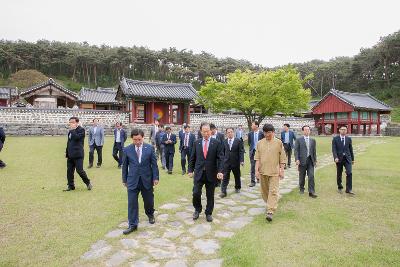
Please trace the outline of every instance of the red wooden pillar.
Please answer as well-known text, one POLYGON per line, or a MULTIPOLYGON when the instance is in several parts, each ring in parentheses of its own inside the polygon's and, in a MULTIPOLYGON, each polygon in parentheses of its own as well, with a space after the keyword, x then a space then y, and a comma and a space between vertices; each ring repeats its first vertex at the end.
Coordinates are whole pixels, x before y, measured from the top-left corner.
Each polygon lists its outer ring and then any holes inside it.
POLYGON ((358 111, 358 119, 357 130, 357 134, 360 134, 361 126, 361 122, 360 111, 358 111))
POLYGON ((371 132, 372 128, 371 130, 372 126, 372 113, 370 110, 369 115, 369 121, 368 130, 368 134, 371 135, 371 132))
POLYGON ((348 117, 347 120, 347 125, 349 133, 350 134, 352 133, 352 129, 351 118, 351 113, 353 112, 348 112, 347 117, 348 117))
POLYGON ((152 101, 151 104, 151 117, 150 115, 151 119, 151 123, 154 123, 155 120, 154 115, 154 101, 152 101))
POLYGON ((381 134, 380 133, 380 123, 381 125, 380 118, 380 114, 378 110, 377 115, 377 135, 381 134))
POLYGON ((338 133, 337 132, 337 114, 335 111, 334 116, 334 121, 333 128, 334 128, 332 132, 334 134, 338 133))
POLYGON ((132 114, 132 123, 134 124, 136 120, 136 113, 135 102, 133 98, 132 99, 132 112, 131 110, 132 114))

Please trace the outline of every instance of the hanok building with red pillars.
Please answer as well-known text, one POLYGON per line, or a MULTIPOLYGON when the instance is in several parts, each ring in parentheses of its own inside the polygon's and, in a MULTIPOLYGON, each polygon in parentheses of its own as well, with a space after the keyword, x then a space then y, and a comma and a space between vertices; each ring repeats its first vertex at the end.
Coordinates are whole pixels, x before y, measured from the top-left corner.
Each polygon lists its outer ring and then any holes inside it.
POLYGON ((338 133, 338 129, 343 125, 347 126, 349 134, 359 134, 368 135, 381 133, 381 114, 390 114, 392 108, 369 94, 344 92, 333 89, 331 89, 319 102, 312 107, 312 114, 315 120, 315 124, 320 134, 326 134, 326 126, 330 126, 330 133, 334 134, 338 133), (375 132, 373 132, 373 128, 376 128, 375 132))
POLYGON ((177 124, 190 123, 190 104, 194 102, 198 95, 196 91, 191 84, 181 83, 169 83, 159 82, 141 81, 122 78, 118 87, 116 99, 125 103, 125 110, 131 112, 131 123, 141 123, 150 124, 157 120, 162 124, 177 124))

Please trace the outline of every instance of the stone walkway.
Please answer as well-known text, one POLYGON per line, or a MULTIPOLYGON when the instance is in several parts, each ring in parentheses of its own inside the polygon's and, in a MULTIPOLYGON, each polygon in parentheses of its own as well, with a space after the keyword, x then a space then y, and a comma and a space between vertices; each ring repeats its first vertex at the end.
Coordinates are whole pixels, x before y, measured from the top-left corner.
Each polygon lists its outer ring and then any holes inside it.
MULTIPOLYGON (((222 266, 223 259, 218 258, 218 252, 224 239, 229 239, 239 230, 249 224, 254 217, 265 213, 265 205, 261 197, 259 184, 252 188, 247 187, 248 179, 242 179, 243 187, 241 193, 235 194, 232 189, 228 190, 228 196, 222 199, 217 195, 221 192, 216 190, 214 215, 214 222, 207 223, 203 212, 197 221, 192 220, 193 207, 191 203, 191 192, 188 192, 187 196, 180 198, 175 202, 161 205, 155 213, 157 223, 153 225, 148 224, 147 218, 144 214, 140 214, 141 222, 138 227, 138 231, 125 236, 121 232, 128 226, 127 222, 123 222, 115 229, 107 233, 102 240, 97 241, 90 248, 74 265, 79 266, 120 266, 143 267, 159 266, 176 267, 186 266, 205 267, 222 266)), ((280 196, 286 194, 298 187, 298 174, 295 167, 286 171, 285 177, 280 184, 280 196)), ((355 152, 357 156, 366 150, 369 145, 385 142, 383 140, 375 140, 355 147, 355 152)), ((318 169, 333 163, 331 154, 319 157, 318 169)))

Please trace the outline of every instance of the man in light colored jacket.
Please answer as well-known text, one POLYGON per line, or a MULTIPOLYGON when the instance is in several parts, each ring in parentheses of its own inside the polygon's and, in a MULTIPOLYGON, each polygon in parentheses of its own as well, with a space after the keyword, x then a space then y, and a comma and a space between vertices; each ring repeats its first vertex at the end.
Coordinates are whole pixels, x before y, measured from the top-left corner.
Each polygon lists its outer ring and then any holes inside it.
POLYGON ((102 150, 104 143, 104 129, 103 127, 99 125, 99 123, 98 119, 93 119, 93 124, 94 125, 89 128, 89 136, 88 140, 89 146, 89 164, 88 168, 92 168, 93 167, 94 155, 94 150, 98 151, 97 152, 98 159, 97 164, 97 168, 100 168, 102 164, 102 150))

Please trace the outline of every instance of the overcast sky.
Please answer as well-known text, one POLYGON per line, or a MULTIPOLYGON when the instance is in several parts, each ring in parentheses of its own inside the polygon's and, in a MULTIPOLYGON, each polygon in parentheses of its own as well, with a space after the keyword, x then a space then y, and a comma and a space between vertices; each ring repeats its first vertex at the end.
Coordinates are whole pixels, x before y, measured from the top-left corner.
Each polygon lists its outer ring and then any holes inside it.
POLYGON ((198 1, 182 0, 114 0, 110 1, 96 0, 0 0, 1 8, 0 39, 34 41, 41 39, 64 41, 88 42, 92 44, 106 44, 114 46, 145 46, 149 48, 159 50, 163 48, 173 47, 192 50, 197 53, 203 51, 209 52, 219 57, 232 57, 238 59, 245 59, 255 63, 270 67, 290 63, 321 59, 327 60, 339 56, 351 56, 357 54, 361 47, 370 47, 379 41, 380 37, 400 30, 400 0, 360 1, 343 0, 327 1, 320 0, 266 1, 245 0, 241 1, 203 0, 198 1))

